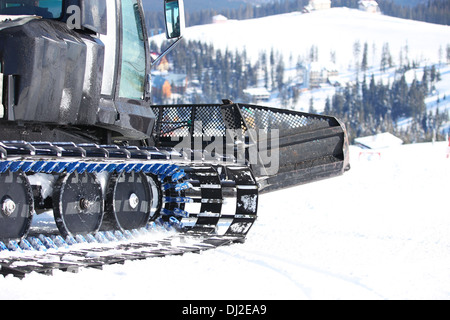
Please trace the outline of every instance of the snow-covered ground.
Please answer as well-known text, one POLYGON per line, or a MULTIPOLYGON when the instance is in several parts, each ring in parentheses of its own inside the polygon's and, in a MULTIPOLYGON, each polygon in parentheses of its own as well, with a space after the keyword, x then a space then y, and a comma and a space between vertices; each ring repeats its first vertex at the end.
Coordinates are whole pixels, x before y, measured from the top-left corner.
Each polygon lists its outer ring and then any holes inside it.
POLYGON ((105 267, 103 271, 85 269, 76 274, 56 272, 53 277, 33 274, 22 280, 10 277, 0 278, 0 299, 243 299, 450 299, 450 224, 449 203, 450 159, 445 158, 449 143, 440 142, 433 144, 415 144, 380 150, 381 156, 370 157, 355 146, 351 148, 351 170, 343 176, 261 196, 258 220, 245 243, 198 254, 187 254, 181 257, 158 258, 105 267))
MULTIPOLYGON (((343 8, 333 8, 306 14, 295 12, 247 20, 230 20, 225 23, 195 26, 186 29, 185 38, 189 40, 200 40, 204 42, 213 44, 215 48, 224 50, 228 49, 232 52, 245 49, 249 58, 255 61, 263 51, 270 53, 271 49, 282 54, 287 64, 291 55, 295 65, 298 56, 309 57, 311 46, 316 46, 318 50, 318 61, 325 64, 330 62, 330 53, 335 51, 335 58, 338 68, 342 72, 355 65, 354 50, 355 41, 360 43, 361 57, 364 43, 368 43, 368 64, 373 67, 380 64, 383 45, 387 43, 395 63, 399 63, 400 51, 404 51, 403 57, 404 61, 431 62, 445 61, 445 50, 450 41, 450 26, 446 26, 363 12, 355 9, 343 8), (405 47, 409 48, 405 55, 405 47)), ((165 36, 158 36, 151 39, 158 41, 162 40, 165 36)))

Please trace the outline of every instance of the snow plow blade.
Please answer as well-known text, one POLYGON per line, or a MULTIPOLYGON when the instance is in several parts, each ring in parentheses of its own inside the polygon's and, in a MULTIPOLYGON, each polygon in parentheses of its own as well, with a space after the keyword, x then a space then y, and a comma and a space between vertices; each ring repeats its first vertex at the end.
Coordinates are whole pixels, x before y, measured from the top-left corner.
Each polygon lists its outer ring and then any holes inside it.
POLYGON ((235 155, 231 161, 248 164, 257 178, 260 194, 341 175, 349 168, 348 138, 345 126, 337 119, 333 117, 246 104, 239 104, 226 101, 220 105, 199 105, 153 106, 157 121, 154 133, 158 146, 197 150, 203 158, 219 158, 223 155, 235 155))
POLYGON ((241 105, 240 110, 248 127, 255 129, 258 134, 257 141, 259 158, 257 164, 251 167, 259 179, 260 194, 337 176, 342 174, 349 169, 348 137, 344 124, 334 117, 254 106, 241 105), (275 165, 273 161, 279 161, 275 165), (278 160, 275 159, 278 153, 278 160), (269 134, 264 133, 269 130, 269 134))

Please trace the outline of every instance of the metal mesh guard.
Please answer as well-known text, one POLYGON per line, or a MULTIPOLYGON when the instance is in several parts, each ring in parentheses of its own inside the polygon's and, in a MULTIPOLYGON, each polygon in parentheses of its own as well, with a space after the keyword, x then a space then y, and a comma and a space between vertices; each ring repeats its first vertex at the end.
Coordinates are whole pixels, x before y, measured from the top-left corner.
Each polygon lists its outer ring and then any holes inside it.
POLYGON ((191 134, 195 137, 202 136, 225 136, 225 126, 222 115, 221 109, 221 105, 178 105, 176 106, 158 106, 152 107, 155 114, 159 122, 157 126, 155 126, 156 134, 162 137, 185 137, 191 134))
POLYGON ((280 109, 276 109, 250 105, 240 105, 241 112, 246 124, 249 129, 270 131, 272 129, 279 129, 280 133, 287 132, 293 129, 297 132, 301 131, 303 129, 308 130, 316 128, 329 127, 330 124, 327 117, 291 111, 280 109))
POLYGON ((158 123, 155 127, 155 134, 161 137, 185 137, 190 134, 195 137, 204 136, 226 136, 226 129, 246 131, 250 129, 270 131, 272 129, 279 129, 281 135, 287 134, 292 130, 299 132, 314 129, 329 127, 333 125, 330 117, 310 114, 280 109, 271 108, 253 105, 236 104, 232 105, 190 105, 156 106, 152 107, 157 119, 158 123))

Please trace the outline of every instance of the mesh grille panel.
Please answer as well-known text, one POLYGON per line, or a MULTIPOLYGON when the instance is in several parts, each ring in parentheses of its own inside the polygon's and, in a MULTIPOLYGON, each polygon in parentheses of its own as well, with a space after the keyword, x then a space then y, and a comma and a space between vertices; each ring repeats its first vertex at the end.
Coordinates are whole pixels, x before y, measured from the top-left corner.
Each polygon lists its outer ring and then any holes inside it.
POLYGON ((304 130, 310 130, 316 128, 329 127, 330 123, 326 117, 296 112, 290 112, 286 110, 281 110, 249 105, 241 105, 241 113, 249 129, 270 131, 272 129, 279 129, 280 131, 287 130, 287 132, 293 129, 297 132, 304 130))
POLYGON ((293 131, 298 132, 314 129, 329 127, 333 125, 330 121, 329 117, 252 105, 235 104, 233 105, 187 105, 165 106, 156 106, 152 107, 157 119, 158 123, 155 127, 155 134, 161 137, 184 137, 191 134, 195 137, 204 136, 226 136, 226 129, 247 131, 249 129, 270 131, 272 129, 279 129, 281 135, 288 134, 293 131))
POLYGON ((165 107, 159 111, 162 112, 161 117, 160 129, 163 136, 179 136, 183 137, 189 135, 189 124, 191 120, 191 108, 187 107, 165 107))
POLYGON ((205 107, 195 108, 195 122, 194 137, 203 136, 201 135, 212 136, 224 136, 226 130, 222 115, 221 106, 212 106, 210 107, 205 107))

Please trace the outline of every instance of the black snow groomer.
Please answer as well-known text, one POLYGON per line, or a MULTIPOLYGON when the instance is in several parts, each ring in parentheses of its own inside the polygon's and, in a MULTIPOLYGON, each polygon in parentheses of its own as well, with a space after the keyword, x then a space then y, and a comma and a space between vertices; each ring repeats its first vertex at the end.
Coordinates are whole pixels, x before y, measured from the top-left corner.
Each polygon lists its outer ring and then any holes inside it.
POLYGON ((0 252, 0 273, 21 276, 33 271, 46 273, 56 269, 76 271, 79 267, 98 267, 127 260, 199 251, 244 240, 257 217, 258 194, 342 174, 348 165, 346 131, 336 118, 224 101, 220 104, 155 106, 150 101, 151 67, 181 39, 184 29, 184 9, 182 0, 164 0, 167 38, 175 40, 174 44, 156 60, 151 59, 141 0, 0 0, 0 252), (53 227, 35 221, 53 211, 53 227), (155 229, 169 234, 157 241, 153 236, 155 229))

